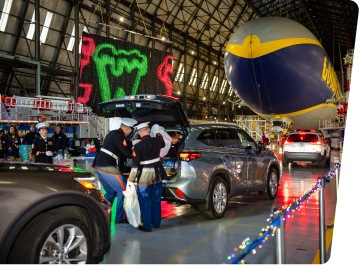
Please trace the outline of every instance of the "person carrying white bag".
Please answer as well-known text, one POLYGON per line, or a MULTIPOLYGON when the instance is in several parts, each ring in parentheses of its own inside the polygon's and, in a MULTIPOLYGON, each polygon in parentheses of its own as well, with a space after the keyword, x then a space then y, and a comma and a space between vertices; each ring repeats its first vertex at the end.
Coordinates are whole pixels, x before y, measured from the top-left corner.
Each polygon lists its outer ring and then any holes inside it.
POLYGON ((123 193, 125 198, 124 201, 124 208, 126 215, 128 221, 132 226, 137 227, 140 225, 141 221, 141 215, 139 202, 137 193, 136 189, 136 184, 132 182, 128 181, 126 185, 126 189, 123 193))
POLYGON ((134 146, 135 155, 133 160, 137 167, 132 167, 128 181, 138 183, 137 190, 141 213, 141 217, 143 221, 143 226, 139 226, 139 230, 146 232, 152 232, 152 226, 155 228, 159 228, 161 223, 161 204, 162 180, 167 176, 160 160, 160 150, 165 147, 165 142, 161 134, 159 132, 155 137, 151 137, 150 134, 149 122, 145 122, 135 126, 142 140, 134 146))

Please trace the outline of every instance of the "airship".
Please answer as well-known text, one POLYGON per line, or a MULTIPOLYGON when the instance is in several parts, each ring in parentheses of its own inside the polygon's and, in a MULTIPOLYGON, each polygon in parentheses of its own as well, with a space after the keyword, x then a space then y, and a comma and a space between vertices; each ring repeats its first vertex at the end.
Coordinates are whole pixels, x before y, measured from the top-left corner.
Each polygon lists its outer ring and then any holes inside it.
POLYGON ((293 129, 318 129, 320 120, 333 118, 337 112, 336 102, 342 97, 340 85, 330 59, 321 44, 313 34, 298 22, 286 18, 276 17, 266 17, 253 20, 240 27, 232 36, 227 44, 224 59, 224 65, 226 76, 231 86, 237 94, 254 112, 272 122, 274 127, 285 127, 293 123, 293 129))

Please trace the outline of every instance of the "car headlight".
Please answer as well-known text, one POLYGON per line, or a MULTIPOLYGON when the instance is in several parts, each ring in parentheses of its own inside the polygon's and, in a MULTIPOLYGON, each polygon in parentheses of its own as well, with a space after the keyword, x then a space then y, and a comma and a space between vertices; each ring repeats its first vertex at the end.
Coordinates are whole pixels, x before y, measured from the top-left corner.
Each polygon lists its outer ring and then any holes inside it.
POLYGON ((75 180, 80 184, 87 189, 94 189, 100 191, 101 189, 101 184, 99 180, 95 177, 75 177, 74 180, 75 180))

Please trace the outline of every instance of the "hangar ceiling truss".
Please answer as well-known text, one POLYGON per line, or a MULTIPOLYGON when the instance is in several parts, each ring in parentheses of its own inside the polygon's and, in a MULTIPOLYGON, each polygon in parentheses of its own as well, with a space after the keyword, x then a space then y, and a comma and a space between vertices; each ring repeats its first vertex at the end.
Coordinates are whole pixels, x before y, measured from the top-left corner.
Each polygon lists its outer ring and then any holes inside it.
MULTIPOLYGON (((53 13, 46 41, 40 45, 40 58, 43 68, 41 78, 41 94, 60 96, 71 96, 70 84, 74 83, 75 69, 75 48, 69 49, 70 38, 74 38, 73 32, 75 20, 75 5, 79 6, 79 31, 86 29, 91 33, 124 40, 159 49, 172 51, 174 55, 173 93, 183 99, 188 114, 200 117, 203 109, 215 108, 229 116, 231 105, 228 100, 233 101, 237 97, 226 81, 223 58, 227 43, 234 32, 245 23, 258 17, 281 16, 298 21, 310 30, 321 42, 329 55, 335 62, 335 69, 340 67, 340 56, 344 57, 346 50, 354 46, 358 11, 356 4, 347 0, 207 0, 40 0, 40 24, 43 29, 47 12, 53 13), (172 44, 116 29, 116 27, 122 28, 146 35, 146 30, 152 37, 168 37, 172 44), (208 85, 200 88, 207 79, 208 85), (100 24, 103 20, 109 27, 100 24), (175 79, 178 73, 182 78, 175 79)), ((29 30, 36 0, 2 0, 1 2, 13 2, 8 14, 10 18, 4 31, 0 32, 0 52, 25 58, 34 59, 35 49, 34 39, 27 39, 26 35, 29 30)), ((31 93, 33 89, 32 79, 33 69, 21 69, 11 65, 0 66, 0 93, 31 93)), ((5 9, 0 5, 3 14, 5 9)))

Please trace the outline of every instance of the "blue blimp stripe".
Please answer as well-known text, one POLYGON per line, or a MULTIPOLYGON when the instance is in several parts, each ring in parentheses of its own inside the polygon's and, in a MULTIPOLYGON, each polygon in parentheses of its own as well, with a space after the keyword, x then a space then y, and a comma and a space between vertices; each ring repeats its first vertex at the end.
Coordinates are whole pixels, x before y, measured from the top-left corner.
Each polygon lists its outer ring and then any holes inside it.
POLYGON ((300 44, 298 45, 290 46, 255 59, 248 59, 237 56, 227 51, 225 53, 225 72, 231 86, 251 109, 258 113, 267 115, 274 114, 285 114, 299 111, 316 106, 325 102, 326 99, 333 97, 334 93, 330 88, 322 77, 324 66, 324 58, 326 54, 320 46, 312 44, 300 44))

